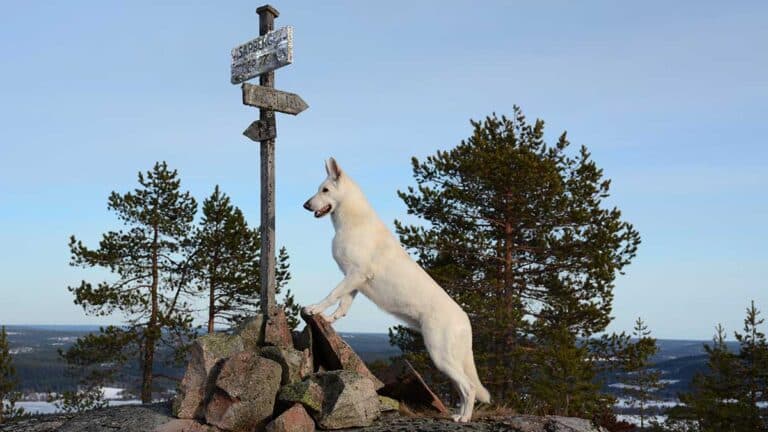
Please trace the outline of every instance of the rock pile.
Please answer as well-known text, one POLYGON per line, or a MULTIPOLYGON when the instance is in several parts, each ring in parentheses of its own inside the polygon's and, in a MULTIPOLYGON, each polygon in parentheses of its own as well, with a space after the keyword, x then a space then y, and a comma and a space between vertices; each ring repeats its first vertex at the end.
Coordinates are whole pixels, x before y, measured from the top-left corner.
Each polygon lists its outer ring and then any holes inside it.
POLYGON ((291 333, 284 312, 278 308, 271 312, 266 320, 261 316, 251 318, 232 334, 211 334, 200 337, 193 344, 189 363, 173 406, 173 412, 176 417, 195 421, 207 425, 205 430, 241 432, 259 430, 274 432, 295 432, 370 426, 385 411, 398 408, 398 401, 385 396, 401 397, 404 391, 403 385, 417 386, 419 391, 407 392, 421 397, 414 402, 445 412, 445 407, 408 363, 397 363, 384 375, 386 383, 375 376, 364 363, 322 317, 302 315, 307 324, 303 331, 291 333))

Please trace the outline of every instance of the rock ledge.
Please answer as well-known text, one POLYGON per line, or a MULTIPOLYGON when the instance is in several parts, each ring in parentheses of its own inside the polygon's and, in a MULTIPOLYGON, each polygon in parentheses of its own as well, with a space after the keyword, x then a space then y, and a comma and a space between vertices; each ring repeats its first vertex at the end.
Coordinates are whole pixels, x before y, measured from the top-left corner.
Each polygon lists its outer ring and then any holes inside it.
MULTIPOLYGON (((174 418, 171 413, 171 407, 169 403, 146 405, 134 405, 104 408, 76 415, 68 414, 41 415, 19 422, 0 425, 0 432, 144 432, 217 432, 214 428, 201 425, 193 427, 174 418)), ((373 432, 413 432, 417 431, 430 432, 452 432, 456 431, 475 432, 498 432, 502 431, 523 432, 601 432, 601 430, 590 425, 589 421, 581 419, 552 416, 543 417, 529 416, 509 416, 480 420, 467 424, 458 424, 446 419, 404 417, 397 413, 385 414, 370 427, 347 429, 344 431, 373 432)))

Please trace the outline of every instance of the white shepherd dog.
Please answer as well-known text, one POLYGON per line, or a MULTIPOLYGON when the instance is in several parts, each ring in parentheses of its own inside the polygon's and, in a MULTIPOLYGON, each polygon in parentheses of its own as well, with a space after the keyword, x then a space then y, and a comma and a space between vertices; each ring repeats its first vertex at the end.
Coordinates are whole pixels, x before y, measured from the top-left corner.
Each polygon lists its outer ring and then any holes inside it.
POLYGON ((320 314, 338 302, 339 306, 328 320, 332 322, 346 315, 356 294, 360 292, 381 308, 403 321, 410 327, 422 334, 427 349, 435 365, 453 381, 461 396, 460 413, 453 416, 454 421, 467 422, 471 420, 475 399, 486 403, 490 401, 490 394, 479 381, 473 357, 471 325, 467 315, 455 301, 411 258, 377 215, 356 183, 331 158, 326 163, 327 178, 321 183, 316 194, 303 205, 318 218, 330 214, 335 230, 332 246, 333 256, 345 277, 322 301, 304 309, 309 315, 320 314))

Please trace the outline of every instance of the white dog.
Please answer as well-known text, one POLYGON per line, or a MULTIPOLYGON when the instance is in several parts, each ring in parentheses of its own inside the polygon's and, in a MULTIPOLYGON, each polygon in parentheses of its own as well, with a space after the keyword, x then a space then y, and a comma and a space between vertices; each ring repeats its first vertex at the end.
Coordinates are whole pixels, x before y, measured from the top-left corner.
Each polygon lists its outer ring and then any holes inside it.
POLYGON ((490 401, 490 394, 479 381, 473 357, 471 325, 467 315, 455 301, 411 258, 377 215, 356 183, 331 159, 326 162, 327 177, 321 184, 317 193, 303 205, 318 218, 330 214, 335 230, 332 248, 333 255, 345 277, 321 302, 305 307, 305 313, 319 314, 338 302, 339 306, 329 319, 332 322, 346 315, 356 294, 360 292, 384 310, 392 314, 422 334, 425 345, 435 365, 453 381, 461 396, 460 414, 453 416, 455 421, 466 422, 471 420, 475 399, 486 403, 490 401))

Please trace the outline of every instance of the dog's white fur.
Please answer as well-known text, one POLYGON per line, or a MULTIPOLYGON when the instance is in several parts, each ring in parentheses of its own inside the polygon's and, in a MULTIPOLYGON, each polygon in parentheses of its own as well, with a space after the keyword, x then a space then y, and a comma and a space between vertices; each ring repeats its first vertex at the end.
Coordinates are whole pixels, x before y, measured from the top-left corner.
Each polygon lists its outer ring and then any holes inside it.
POLYGON ((338 302, 339 306, 328 319, 332 322, 346 315, 356 295, 359 291, 381 308, 395 316, 422 334, 427 349, 435 365, 453 381, 461 396, 461 407, 455 421, 470 422, 475 401, 490 402, 490 395, 479 380, 473 359, 471 326, 467 315, 455 301, 411 258, 377 215, 356 183, 331 158, 326 163, 327 178, 321 183, 317 193, 303 205, 318 217, 330 214, 335 230, 332 249, 333 255, 345 277, 321 302, 304 308, 306 313, 319 314, 338 302))

